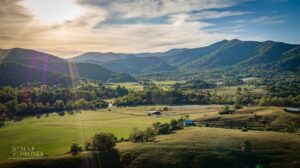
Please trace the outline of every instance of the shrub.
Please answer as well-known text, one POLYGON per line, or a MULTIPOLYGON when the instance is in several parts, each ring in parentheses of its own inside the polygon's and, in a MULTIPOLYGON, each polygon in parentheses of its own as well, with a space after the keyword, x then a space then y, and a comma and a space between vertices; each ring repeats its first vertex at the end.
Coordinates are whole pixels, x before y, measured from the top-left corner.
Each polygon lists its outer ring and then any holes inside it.
POLYGON ((169 109, 168 107, 165 107, 161 110, 166 111, 170 110, 169 109))
POLYGON ((74 143, 71 145, 70 151, 72 155, 76 155, 82 151, 82 146, 81 148, 78 144, 74 143))
POLYGON ((5 122, 1 120, 0 121, 0 128, 4 126, 5 122))
POLYGON ((240 106, 242 105, 236 104, 234 105, 234 109, 242 109, 244 107, 240 106))
POLYGON ((172 131, 171 127, 169 123, 164 123, 160 125, 157 131, 158 131, 158 134, 168 134, 172 132, 172 131))
POLYGON ((238 87, 237 86, 237 90, 238 92, 242 91, 242 88, 238 87))
POLYGON ((133 158, 131 154, 132 153, 126 152, 124 153, 123 153, 121 157, 121 161, 122 165, 127 166, 131 164, 134 158, 133 158))
POLYGON ((144 135, 145 135, 144 140, 147 141, 153 141, 154 140, 156 136, 156 132, 153 128, 149 127, 143 132, 145 132, 144 135))
POLYGON ((230 114, 234 111, 230 110, 230 107, 227 105, 225 105, 222 110, 222 111, 219 112, 220 115, 226 114, 230 114))
POLYGON ((170 121, 170 125, 172 130, 178 130, 183 128, 183 123, 184 119, 181 119, 181 118, 177 120, 175 119, 173 119, 170 121))
POLYGON ((129 137, 130 140, 134 142, 144 142, 145 134, 144 132, 136 128, 135 127, 129 137))
POLYGON ((158 129, 161 124, 161 122, 156 122, 152 124, 152 126, 155 130, 159 130, 158 129))
POLYGON ((297 131, 297 127, 295 123, 291 122, 290 124, 289 122, 286 128, 286 131, 290 133, 295 133, 297 131))
POLYGON ((101 133, 94 135, 94 136, 91 141, 92 142, 87 142, 85 146, 86 150, 106 151, 109 150, 110 150, 116 145, 117 139, 112 133, 101 133))
POLYGON ((129 139, 134 142, 145 142, 154 140, 156 136, 156 132, 153 128, 149 127, 147 129, 143 131, 141 130, 139 130, 135 128, 131 134, 130 133, 129 139))
POLYGON ((246 127, 242 127, 241 130, 243 132, 247 132, 249 129, 246 127))
POLYGON ((252 148, 252 144, 251 141, 247 140, 246 140, 242 142, 241 145, 241 150, 243 153, 247 153, 247 154, 251 152, 252 148))

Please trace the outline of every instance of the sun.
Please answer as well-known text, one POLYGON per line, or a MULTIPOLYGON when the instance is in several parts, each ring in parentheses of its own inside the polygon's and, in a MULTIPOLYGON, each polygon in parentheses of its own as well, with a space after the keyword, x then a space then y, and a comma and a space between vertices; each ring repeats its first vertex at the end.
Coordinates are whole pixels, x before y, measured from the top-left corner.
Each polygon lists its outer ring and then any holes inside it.
POLYGON ((83 10, 79 5, 74 2, 74 0, 23 0, 22 5, 28 9, 36 18, 45 24, 49 24, 49 25, 61 23, 67 20, 70 20, 82 14, 83 10))

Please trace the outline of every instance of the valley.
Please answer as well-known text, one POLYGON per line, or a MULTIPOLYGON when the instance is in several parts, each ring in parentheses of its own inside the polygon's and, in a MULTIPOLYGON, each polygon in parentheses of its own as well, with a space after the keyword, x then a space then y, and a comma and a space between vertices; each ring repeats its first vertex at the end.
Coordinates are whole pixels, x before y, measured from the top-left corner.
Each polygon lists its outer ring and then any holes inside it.
POLYGON ((300 104, 299 65, 299 45, 295 45, 270 41, 261 42, 233 40, 224 40, 204 47, 188 49, 173 49, 165 52, 132 54, 118 53, 104 53, 90 52, 68 59, 63 59, 57 56, 33 50, 18 48, 0 50, 0 61, 0 166, 5 168, 26 167, 88 167, 92 165, 96 167, 185 167, 196 167, 200 165, 206 167, 286 167, 296 167, 300 165, 299 158, 300 145, 299 132, 300 119, 299 108, 300 104), (21 149, 37 150, 42 155, 26 157, 21 153, 20 158, 16 158, 12 150, 16 148, 21 149), (113 145, 108 149, 100 149, 96 140, 97 136, 109 139, 113 145))

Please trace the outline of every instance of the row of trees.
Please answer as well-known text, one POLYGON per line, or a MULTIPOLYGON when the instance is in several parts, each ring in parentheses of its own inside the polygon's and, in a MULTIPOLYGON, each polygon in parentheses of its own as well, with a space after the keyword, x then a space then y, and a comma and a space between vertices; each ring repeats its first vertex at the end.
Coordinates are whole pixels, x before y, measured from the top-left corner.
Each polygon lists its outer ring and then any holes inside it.
POLYGON ((130 140, 134 142, 144 142, 153 141, 157 135, 168 134, 176 130, 183 129, 184 127, 183 123, 184 121, 183 117, 179 118, 181 119, 175 120, 177 119, 173 119, 168 123, 166 123, 156 122, 152 124, 152 127, 149 127, 144 130, 140 130, 136 128, 134 130, 133 128, 133 132, 130 134, 129 139, 130 140))

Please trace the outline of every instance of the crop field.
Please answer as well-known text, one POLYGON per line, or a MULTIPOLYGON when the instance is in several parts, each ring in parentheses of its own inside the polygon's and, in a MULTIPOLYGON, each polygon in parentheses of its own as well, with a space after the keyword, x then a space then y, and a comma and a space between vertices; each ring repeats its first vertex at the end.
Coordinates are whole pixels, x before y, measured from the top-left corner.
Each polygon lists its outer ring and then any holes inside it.
POLYGON ((189 114, 190 118, 197 118, 205 114, 211 114, 216 113, 218 106, 203 106, 191 105, 189 106, 172 106, 170 111, 163 112, 161 117, 151 117, 146 114, 151 110, 163 108, 163 106, 150 106, 128 107, 118 108, 112 107, 110 112, 108 109, 103 109, 95 111, 83 111, 72 114, 67 113, 62 116, 55 113, 49 114, 48 116, 44 115, 40 118, 34 117, 29 117, 17 122, 7 122, 3 128, 0 128, 0 162, 7 160, 11 154, 11 146, 34 146, 40 148, 43 152, 45 154, 50 156, 63 154, 69 151, 69 148, 72 143, 76 143, 83 145, 85 141, 89 140, 95 133, 104 132, 112 132, 119 138, 123 137, 127 138, 133 128, 146 128, 156 121, 167 122, 174 118, 178 119, 182 115, 189 114))

